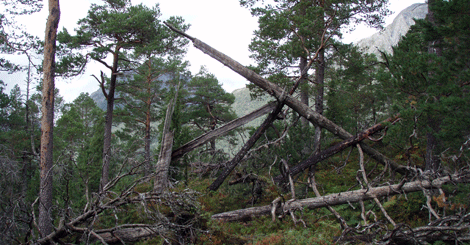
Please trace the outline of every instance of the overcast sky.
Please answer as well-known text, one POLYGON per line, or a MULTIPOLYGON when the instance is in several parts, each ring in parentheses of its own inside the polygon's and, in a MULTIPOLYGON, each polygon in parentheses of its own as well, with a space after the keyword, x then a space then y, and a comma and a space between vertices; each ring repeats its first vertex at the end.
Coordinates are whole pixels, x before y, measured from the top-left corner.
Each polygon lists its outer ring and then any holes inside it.
MULTIPOLYGON (((186 23, 192 24, 188 34, 201 40, 243 64, 248 65, 252 63, 249 56, 248 46, 251 40, 253 31, 257 28, 257 19, 251 16, 249 9, 240 7, 238 0, 132 0, 133 4, 143 3, 149 6, 159 3, 163 21, 172 16, 182 16, 186 23)), ((195 48, 190 44, 186 58, 192 64, 190 69, 193 74, 197 73, 202 65, 206 66, 210 72, 214 74, 223 85, 224 89, 230 92, 236 89, 244 87, 247 82, 245 79, 195 48)), ((56 86, 67 102, 71 102, 82 92, 92 93, 98 89, 98 83, 89 75, 98 74, 100 70, 107 72, 105 68, 98 64, 89 64, 85 74, 65 81, 61 80, 56 81, 56 86)), ((102 4, 102 1, 92 0, 82 0, 78 1, 61 1, 61 15, 59 31, 65 26, 71 32, 76 26, 76 22, 80 19, 86 17, 90 3, 102 4)), ((41 12, 32 16, 25 17, 21 19, 30 33, 43 39, 47 14, 47 5, 41 12)), ((400 11, 414 3, 424 3, 426 0, 390 0, 390 10, 395 13, 387 18, 386 25, 390 24, 400 11)), ((7 90, 10 90, 18 82, 23 89, 25 85, 25 74, 11 74, 1 73, 0 79, 7 83, 7 90)), ((369 36, 378 30, 359 27, 354 33, 345 36, 345 42, 353 42, 369 36)))

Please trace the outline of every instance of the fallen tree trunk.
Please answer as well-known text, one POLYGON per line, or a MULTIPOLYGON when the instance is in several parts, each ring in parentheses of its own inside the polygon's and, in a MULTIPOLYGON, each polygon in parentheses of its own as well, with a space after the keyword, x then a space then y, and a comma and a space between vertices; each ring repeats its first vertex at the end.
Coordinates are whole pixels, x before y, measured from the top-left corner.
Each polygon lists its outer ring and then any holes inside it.
MULTIPOLYGON (((289 201, 280 205, 280 206, 275 213, 280 214, 285 210, 293 210, 307 208, 312 209, 324 207, 328 205, 332 206, 368 200, 379 197, 414 192, 426 189, 438 188, 445 184, 450 182, 454 183, 458 182, 462 183, 466 183, 470 182, 470 174, 462 175, 455 175, 438 178, 432 181, 426 180, 422 180, 388 186, 384 186, 367 189, 363 189, 339 193, 327 195, 320 197, 289 201)), ((215 220, 226 221, 235 221, 251 219, 253 217, 271 214, 272 205, 265 205, 267 206, 256 207, 226 212, 213 215, 211 218, 215 220)))
MULTIPOLYGON (((293 176, 298 174, 317 163, 322 161, 340 152, 347 148, 356 144, 360 142, 375 133, 385 128, 385 122, 391 122, 396 121, 397 117, 393 118, 390 118, 381 123, 375 125, 365 130, 350 138, 339 143, 313 155, 307 159, 303 161, 296 166, 290 167, 289 174, 293 176)), ((272 179, 277 183, 278 183, 284 179, 285 176, 279 175, 272 179)))
POLYGON ((208 132, 194 139, 180 147, 172 152, 172 160, 178 159, 186 153, 191 151, 215 138, 225 134, 247 123, 252 121, 257 118, 270 112, 276 107, 276 103, 270 103, 256 110, 249 114, 231 121, 223 126, 208 132))
POLYGON ((161 232, 162 227, 153 226, 149 225, 130 225, 130 227, 116 227, 111 229, 103 230, 99 230, 95 232, 95 239, 91 238, 93 240, 99 240, 103 242, 114 244, 122 244, 136 242, 146 238, 154 237, 161 232))
MULTIPOLYGON (((344 140, 354 136, 322 115, 316 112, 308 106, 300 101, 277 85, 269 81, 253 71, 247 68, 238 62, 201 41, 178 30, 169 24, 165 23, 172 30, 186 37, 192 41, 194 46, 206 54, 220 62, 262 89, 272 96, 281 101, 305 118, 313 124, 322 128, 324 128, 344 140)), ((400 167, 400 165, 392 161, 374 149, 365 144, 361 144, 362 147, 365 153, 384 165, 390 165, 392 169, 397 171, 402 174, 406 174, 406 169, 400 167)))

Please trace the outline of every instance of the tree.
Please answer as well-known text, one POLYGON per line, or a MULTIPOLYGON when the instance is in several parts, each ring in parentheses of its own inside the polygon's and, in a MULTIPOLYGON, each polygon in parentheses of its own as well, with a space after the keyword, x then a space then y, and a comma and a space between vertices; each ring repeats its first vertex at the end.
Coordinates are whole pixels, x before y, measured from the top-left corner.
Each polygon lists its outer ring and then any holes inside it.
POLYGON ((56 176, 57 180, 54 186, 58 193, 57 202, 63 204, 65 209, 74 208, 83 208, 84 204, 90 201, 90 194, 93 192, 98 192, 99 182, 99 169, 102 151, 102 144, 98 146, 97 142, 102 142, 102 136, 102 132, 104 113, 87 93, 82 93, 71 103, 66 105, 62 111, 62 115, 57 121, 54 130, 54 162, 58 163, 56 170, 56 176))
POLYGON ((92 4, 87 17, 78 21, 79 26, 75 36, 71 36, 65 28, 59 35, 61 43, 67 44, 70 48, 81 49, 91 48, 91 50, 86 56, 104 65, 110 71, 110 79, 106 80, 103 71, 101 74, 101 79, 97 79, 107 100, 107 105, 105 125, 103 153, 103 165, 101 181, 101 188, 103 189, 109 181, 109 168, 111 153, 111 132, 115 99, 115 93, 118 82, 117 76, 128 70, 129 61, 126 51, 140 50, 152 47, 154 53, 167 54, 167 55, 178 54, 183 52, 181 45, 180 38, 171 33, 161 26, 159 18, 161 14, 157 5, 152 8, 149 8, 141 4, 135 6, 131 5, 130 0, 107 0, 104 5, 100 5, 92 4), (108 55, 112 55, 112 62, 108 63, 106 59, 108 55))
POLYGON ((326 97, 326 117, 337 123, 350 132, 357 133, 369 126, 377 123, 385 113, 387 116, 389 107, 384 89, 381 84, 377 82, 377 75, 382 68, 380 63, 373 54, 363 54, 355 47, 351 45, 337 45, 336 51, 332 55, 331 60, 336 65, 329 67, 327 78, 329 82, 326 97))
POLYGON ((54 92, 55 62, 56 40, 57 31, 60 17, 60 13, 59 0, 49 0, 49 16, 46 25, 46 33, 44 45, 44 54, 43 69, 44 73, 43 84, 42 114, 41 125, 41 141, 40 176, 39 209, 39 218, 38 220, 41 236, 46 236, 53 231, 52 220, 52 188, 53 140, 54 108, 54 92))
POLYGON ((405 120, 401 127, 393 131, 401 141, 406 158, 414 164, 424 162, 424 169, 436 172, 443 166, 438 162, 454 162, 455 166, 448 165, 447 167, 455 167, 460 166, 468 137, 470 133, 468 129, 469 122, 469 99, 468 86, 469 68, 465 57, 469 55, 467 41, 469 36, 468 27, 469 9, 465 1, 435 1, 429 4, 430 13, 434 17, 418 21, 394 49, 391 57, 386 56, 386 64, 390 73, 383 81, 389 94, 393 94, 394 109, 401 114, 405 120), (424 154, 417 150, 425 146, 424 154))
MULTIPOLYGON (((343 28, 361 23, 365 23, 374 27, 380 27, 383 22, 383 18, 389 12, 386 8, 387 0, 375 1, 298 1, 276 1, 275 5, 267 4, 257 5, 262 1, 254 0, 241 0, 239 4, 251 8, 252 15, 259 16, 259 30, 255 30, 255 37, 250 45, 252 56, 256 61, 258 66, 256 70, 278 82, 283 87, 287 85, 292 86, 292 76, 299 76, 301 102, 308 105, 310 99, 311 83, 315 87, 315 109, 318 113, 323 114, 323 101, 326 60, 326 50, 334 43, 333 38, 342 36, 340 32, 343 28), (315 64, 314 78, 309 78, 312 64, 315 64)), ((314 151, 319 151, 320 145, 321 129, 317 126, 314 137, 314 151)), ((304 128, 308 125, 307 119, 301 119, 304 128)), ((249 86, 252 90, 254 85, 249 86)))
MULTIPOLYGON (((122 98, 118 103, 124 106, 116 110, 119 122, 124 122, 125 128, 121 132, 125 130, 135 138, 144 143, 144 160, 146 169, 150 171, 152 162, 151 155, 151 148, 152 138, 155 138, 151 122, 155 122, 162 113, 165 101, 171 96, 170 89, 176 84, 184 78, 184 70, 187 65, 178 58, 170 58, 150 57, 145 62, 134 71, 134 75, 128 79, 123 79, 119 88, 120 96, 122 98)), ((136 144, 131 139, 133 146, 140 146, 140 144, 136 144)))
MULTIPOLYGON (((39 38, 33 36, 28 33, 16 22, 15 17, 19 16, 32 14, 40 11, 43 7, 42 0, 26 0, 22 1, 2 0, 0 3, 3 7, 0 11, 0 54, 19 55, 26 55, 30 64, 32 61, 32 57, 30 51, 33 50, 40 49, 39 38)), ((0 71, 17 72, 25 69, 23 66, 9 60, 7 55, 4 57, 0 57, 0 71)))
MULTIPOLYGON (((234 103, 235 98, 232 94, 225 92, 221 85, 213 74, 210 74, 203 66, 197 75, 195 75, 188 84, 188 88, 190 95, 186 102, 187 104, 187 114, 190 123, 197 127, 201 131, 205 133, 216 128, 220 123, 228 122, 236 118, 236 116, 229 106, 234 103)), ((215 152, 215 140, 210 140, 210 149, 215 152)))

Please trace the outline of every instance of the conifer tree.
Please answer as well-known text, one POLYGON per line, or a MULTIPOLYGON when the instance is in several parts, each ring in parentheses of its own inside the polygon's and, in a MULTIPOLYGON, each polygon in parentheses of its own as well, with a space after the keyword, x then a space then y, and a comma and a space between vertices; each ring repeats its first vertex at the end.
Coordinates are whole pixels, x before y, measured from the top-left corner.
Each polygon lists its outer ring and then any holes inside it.
MULTIPOLYGON (((241 5, 251 8, 252 15, 259 17, 259 30, 255 30, 255 37, 250 45, 252 56, 257 62, 256 69, 264 75, 271 76, 270 80, 290 89, 293 85, 294 77, 300 77, 300 95, 302 103, 309 105, 311 90, 315 91, 315 109, 319 114, 323 113, 323 101, 326 59, 326 52, 333 43, 333 39, 341 36, 342 28, 350 28, 359 23, 365 23, 374 27, 379 27, 383 22, 383 17, 389 12, 386 8, 388 0, 372 1, 365 0, 357 1, 309 1, 305 0, 297 1, 284 0, 271 4, 256 0, 240 0, 241 5), (315 73, 310 72, 313 64, 315 73)), ((314 139, 314 151, 319 151, 321 128, 316 128, 314 139)), ((308 125, 307 120, 301 119, 304 127, 308 125)), ((257 87, 251 85, 247 85, 252 89, 257 87)))
MULTIPOLYGON (((234 95, 226 92, 213 74, 210 74, 203 66, 199 73, 192 78, 188 85, 189 96, 186 102, 187 106, 187 114, 190 123, 198 128, 202 132, 207 132, 214 129, 219 125, 225 122, 228 122, 236 118, 235 114, 231 109, 231 104, 233 104, 235 99, 234 95)), ((215 140, 210 141, 210 148, 213 152, 215 149, 215 140)))
POLYGON ((86 18, 79 20, 79 26, 75 36, 70 35, 66 29, 61 32, 59 36, 61 43, 67 44, 69 48, 76 49, 88 49, 88 53, 83 55, 105 66, 109 71, 110 75, 110 79, 105 79, 105 74, 101 72, 101 78, 97 79, 107 100, 107 105, 105 125, 103 153, 103 163, 101 183, 102 190, 109 181, 109 171, 111 143, 111 131, 113 120, 113 113, 116 94, 115 95, 119 75, 130 70, 128 53, 137 50, 152 48, 154 53, 167 54, 178 54, 183 52, 181 44, 186 42, 175 34, 172 33, 160 23, 160 12, 158 4, 151 8, 147 7, 142 4, 133 6, 129 0, 108 0, 102 5, 92 4, 90 9, 86 18), (113 61, 109 64, 106 59, 110 55, 113 61))
MULTIPOLYGON (((144 147, 144 155, 145 167, 149 170, 152 162, 151 155, 151 148, 152 138, 155 138, 155 133, 151 123, 156 122, 161 114, 164 114, 164 104, 167 100, 167 96, 171 96, 170 89, 178 84, 178 81, 184 79, 186 63, 177 58, 171 58, 149 57, 141 66, 134 70, 134 75, 122 81, 119 90, 122 99, 117 103, 124 105, 116 110, 119 122, 124 122, 125 128, 116 134, 121 135, 126 132, 134 138, 143 143, 144 147)), ((142 144, 133 144, 138 146, 142 144)))
POLYGON ((393 56, 387 58, 386 63, 391 75, 383 81, 393 96, 395 108, 405 120, 401 127, 394 131, 403 144, 407 144, 405 153, 411 161, 410 154, 417 148, 425 149, 423 153, 414 158, 415 164, 423 162, 425 170, 436 171, 445 166, 440 165, 453 157, 453 162, 458 163, 468 147, 464 146, 469 143, 470 108, 468 86, 469 73, 468 62, 469 48, 470 9, 466 0, 449 1, 438 0, 429 5, 432 18, 417 21, 407 34, 393 50, 393 56))

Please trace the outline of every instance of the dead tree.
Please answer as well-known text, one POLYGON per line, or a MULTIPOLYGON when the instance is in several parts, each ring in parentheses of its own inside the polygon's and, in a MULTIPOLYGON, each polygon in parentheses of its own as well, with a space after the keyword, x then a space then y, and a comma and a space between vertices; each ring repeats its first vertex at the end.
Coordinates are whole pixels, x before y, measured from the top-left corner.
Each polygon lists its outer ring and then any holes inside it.
POLYGON ((39 202, 39 225, 41 236, 46 236, 53 231, 52 219, 53 185, 52 167, 53 163, 53 139, 54 117, 54 105, 55 73, 55 66, 56 44, 57 32, 60 16, 60 11, 59 0, 49 0, 49 14, 46 25, 44 48, 44 56, 43 67, 44 73, 42 95, 41 143, 40 166, 40 179, 39 202))
POLYGON ((170 131, 172 116, 174 111, 174 107, 176 103, 178 91, 180 89, 177 89, 175 97, 169 104, 166 113, 162 135, 161 151, 160 152, 156 168, 155 182, 154 187, 154 192, 160 193, 168 189, 169 185, 169 178, 168 174, 170 165, 172 158, 172 152, 174 137, 174 132, 170 131))
MULTIPOLYGON (((453 175, 440 178, 431 181, 429 180, 421 180, 405 183, 384 186, 367 189, 363 189, 327 195, 319 197, 296 200, 280 204, 276 209, 276 214, 282 214, 290 210, 307 208, 312 209, 343 204, 352 203, 368 200, 384 196, 389 196, 420 191, 427 189, 437 188, 448 183, 456 183, 461 182, 466 183, 470 182, 470 176, 468 173, 463 175, 453 175)), ((272 205, 265 205, 267 206, 256 207, 226 212, 213 215, 211 218, 216 220, 227 221, 237 221, 250 219, 257 216, 270 215, 272 211, 272 205)))
MULTIPOLYGON (((228 67, 251 82, 264 90, 269 94, 277 99, 286 102, 284 103, 316 126, 323 128, 345 140, 354 136, 322 115, 316 112, 280 87, 264 78, 258 74, 242 65, 228 56, 222 53, 203 42, 178 30, 169 24, 165 23, 172 30, 186 37, 192 41, 194 46, 200 50, 228 67)), ((406 174, 406 169, 400 167, 400 165, 392 161, 382 154, 366 144, 361 143, 361 146, 364 152, 380 163, 389 166, 394 170, 402 174, 406 174)))
POLYGON ((172 152, 172 160, 176 160, 185 154, 203 145, 213 139, 220 136, 225 134, 261 116, 266 114, 271 111, 276 107, 276 103, 270 103, 242 117, 236 119, 220 127, 210 131, 194 139, 180 147, 172 152))

